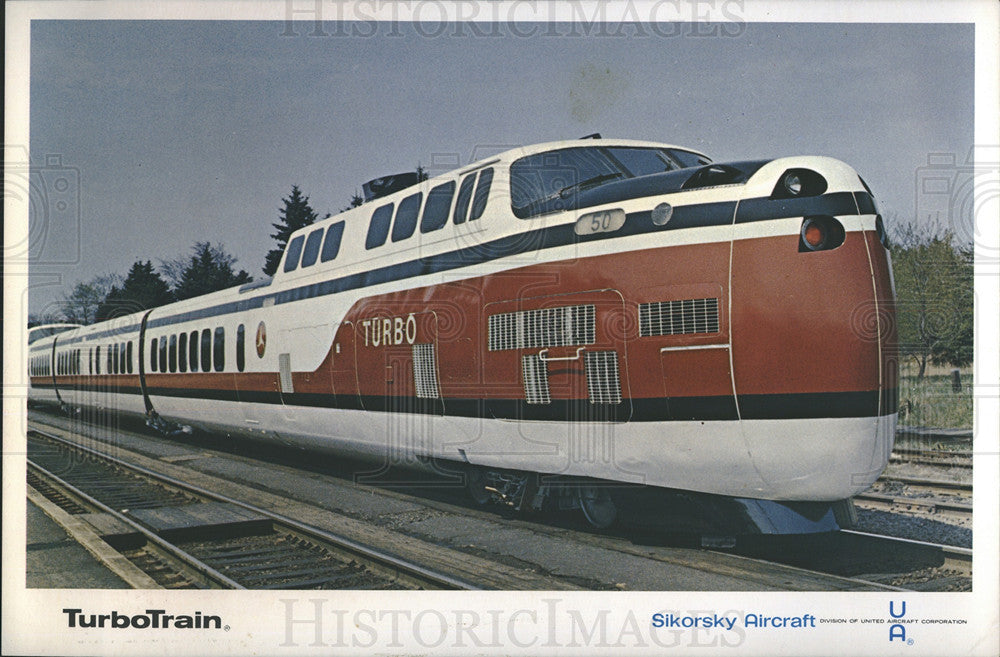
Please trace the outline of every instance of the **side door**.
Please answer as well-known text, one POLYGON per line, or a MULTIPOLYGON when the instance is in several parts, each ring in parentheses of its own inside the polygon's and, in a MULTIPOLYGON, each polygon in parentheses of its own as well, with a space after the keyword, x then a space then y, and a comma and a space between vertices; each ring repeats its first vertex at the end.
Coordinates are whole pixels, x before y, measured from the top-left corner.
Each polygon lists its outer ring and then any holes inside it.
POLYGON ((344 321, 339 324, 334 332, 334 340, 332 350, 331 375, 331 391, 334 395, 336 407, 346 409, 362 409, 359 393, 355 348, 356 328, 355 323, 350 321, 344 321))
POLYGON ((732 380, 728 312, 723 286, 719 283, 692 283, 648 288, 642 291, 642 297, 655 300, 639 304, 639 332, 641 338, 654 337, 659 350, 660 372, 662 376, 664 408, 653 411, 675 420, 729 420, 738 418, 732 380))
POLYGON ((361 405, 365 410, 385 412, 444 415, 444 401, 441 395, 438 361, 437 315, 432 311, 400 313, 398 307, 388 311, 378 311, 356 322, 354 336, 357 379, 361 405))

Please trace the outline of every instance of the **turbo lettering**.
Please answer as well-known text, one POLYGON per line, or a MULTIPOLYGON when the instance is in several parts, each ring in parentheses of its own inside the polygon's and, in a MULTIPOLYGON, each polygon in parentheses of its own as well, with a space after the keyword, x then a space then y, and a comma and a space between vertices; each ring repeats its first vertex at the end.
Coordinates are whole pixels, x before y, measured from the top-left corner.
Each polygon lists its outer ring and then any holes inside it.
POLYGON ((360 322, 363 332, 365 346, 379 347, 384 346, 396 346, 404 344, 413 344, 417 336, 417 322, 414 314, 411 313, 405 317, 377 318, 366 319, 360 322))

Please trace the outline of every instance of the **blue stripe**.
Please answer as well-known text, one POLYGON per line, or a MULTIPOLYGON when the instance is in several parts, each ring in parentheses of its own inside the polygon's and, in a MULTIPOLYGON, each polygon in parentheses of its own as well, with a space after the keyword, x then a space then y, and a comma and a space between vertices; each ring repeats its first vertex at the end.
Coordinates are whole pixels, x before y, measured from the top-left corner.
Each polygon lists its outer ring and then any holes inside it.
MULTIPOLYGON (((287 290, 274 294, 267 294, 158 318, 151 318, 146 327, 150 329, 262 308, 266 299, 273 299, 275 305, 279 305, 471 266, 502 258, 574 244, 667 231, 731 224, 736 211, 736 224, 816 214, 845 215, 858 213, 854 192, 841 192, 812 198, 772 200, 768 198, 747 199, 740 202, 726 201, 676 207, 669 223, 665 226, 655 226, 649 219, 650 211, 636 212, 627 215, 625 224, 619 231, 583 236, 576 235, 573 224, 542 228, 441 254, 424 257, 363 272, 287 290)), ((92 334, 90 339, 105 337, 138 330, 139 324, 92 334)), ((83 338, 73 338, 64 344, 73 344, 83 338)))
POLYGON ((782 199, 758 198, 741 201, 735 223, 747 223, 779 218, 798 217, 813 215, 858 215, 854 192, 839 192, 816 197, 782 199))

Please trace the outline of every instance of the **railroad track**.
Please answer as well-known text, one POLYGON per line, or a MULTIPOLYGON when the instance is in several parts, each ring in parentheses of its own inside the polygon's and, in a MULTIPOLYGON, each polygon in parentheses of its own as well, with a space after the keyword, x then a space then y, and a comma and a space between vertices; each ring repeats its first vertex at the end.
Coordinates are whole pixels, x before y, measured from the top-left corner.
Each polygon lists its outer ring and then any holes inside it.
POLYGON ((748 537, 740 542, 736 549, 740 555, 773 561, 817 572, 852 578, 899 590, 942 591, 971 591, 972 551, 964 548, 851 530, 842 530, 834 533, 813 535, 774 537, 748 537))
POLYGON ((160 584, 176 588, 283 589, 478 589, 474 584, 300 522, 188 484, 117 459, 43 431, 28 431, 29 484, 69 513, 85 515, 110 546, 119 546, 135 565, 151 568, 150 575, 160 584))
POLYGON ((866 508, 871 508, 895 512, 906 512, 937 516, 948 516, 963 519, 969 519, 972 515, 972 505, 964 503, 912 497, 888 495, 877 493, 865 493, 854 496, 855 503, 866 508))
POLYGON ((860 544, 866 544, 866 548, 874 552, 890 552, 907 551, 921 554, 936 567, 946 569, 964 577, 971 577, 972 571, 972 550, 967 548, 912 540, 898 537, 848 530, 841 530, 840 534, 847 536, 860 544))
POLYGON ((938 517, 946 516, 962 520, 970 520, 972 515, 972 484, 934 479, 926 479, 883 475, 875 485, 881 490, 870 491, 854 496, 855 503, 862 507, 897 512, 905 512, 938 517))
POLYGON ((890 458, 891 463, 911 463, 925 465, 965 468, 972 469, 972 452, 966 451, 933 450, 895 447, 890 458))
POLYGON ((890 485, 898 485, 915 492, 928 493, 940 496, 968 498, 972 497, 972 485, 968 483, 937 479, 929 479, 889 475, 884 475, 877 481, 890 485))

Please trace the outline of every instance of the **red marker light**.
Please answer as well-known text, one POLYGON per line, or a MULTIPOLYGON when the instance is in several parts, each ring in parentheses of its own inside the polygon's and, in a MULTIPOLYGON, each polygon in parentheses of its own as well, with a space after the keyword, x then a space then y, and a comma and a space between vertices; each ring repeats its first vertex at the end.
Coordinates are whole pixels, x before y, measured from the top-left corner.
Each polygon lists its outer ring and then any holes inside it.
POLYGON ((826 238, 826 232, 820 223, 811 220, 807 220, 801 231, 801 237, 806 247, 811 250, 818 250, 823 248, 826 238))

